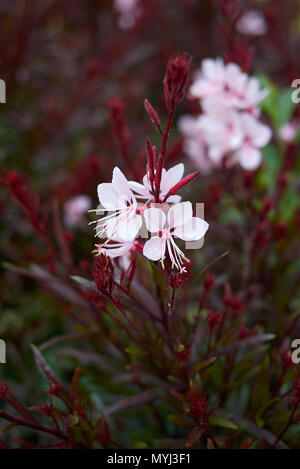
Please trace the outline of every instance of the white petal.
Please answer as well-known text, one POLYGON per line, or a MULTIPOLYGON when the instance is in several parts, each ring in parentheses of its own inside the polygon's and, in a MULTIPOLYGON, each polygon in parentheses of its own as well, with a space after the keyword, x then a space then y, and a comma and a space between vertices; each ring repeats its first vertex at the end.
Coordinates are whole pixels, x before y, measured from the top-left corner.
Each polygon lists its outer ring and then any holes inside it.
POLYGON ((177 227, 181 226, 188 222, 192 217, 193 215, 192 206, 191 202, 182 202, 171 207, 169 211, 167 216, 168 222, 170 228, 177 227))
POLYGON ((174 235, 180 238, 185 241, 192 241, 200 239, 204 236, 209 226, 207 222, 204 220, 200 218, 196 217, 192 217, 192 219, 187 223, 182 226, 175 229, 174 231, 174 235))
POLYGON ((176 204, 181 202, 182 197, 179 195, 172 195, 174 196, 169 196, 167 200, 165 201, 171 204, 176 204))
POLYGON ((101 251, 111 258, 115 258, 123 255, 130 251, 132 244, 133 243, 126 243, 122 246, 118 247, 113 247, 113 245, 102 248, 101 251))
POLYGON ((114 167, 113 174, 112 183, 116 192, 120 194, 122 196, 124 196, 127 201, 131 201, 132 195, 132 193, 130 189, 129 184, 126 178, 122 172, 118 167, 114 167))
POLYGON ((155 237, 151 237, 151 239, 146 242, 144 246, 143 251, 144 256, 151 260, 155 261, 159 260, 163 258, 165 254, 166 243, 166 239, 158 237, 159 236, 153 236, 155 237))
POLYGON ((110 183, 101 183, 103 184, 99 184, 97 190, 100 203, 103 207, 109 210, 115 210, 126 207, 124 200, 119 195, 114 188, 114 186, 110 183))
POLYGON ((246 170, 254 170, 258 168, 261 162, 261 154, 260 150, 254 147, 248 145, 244 145, 236 154, 239 160, 242 167, 246 170))
POLYGON ((150 208, 144 211, 144 217, 146 225, 146 226, 149 232, 156 233, 163 230, 163 228, 166 222, 166 217, 163 211, 157 208, 150 208))
POLYGON ((181 163, 171 168, 163 175, 161 183, 161 193, 162 195, 166 195, 171 188, 175 185, 182 179, 184 172, 184 165, 181 163))
POLYGON ((130 218, 126 218, 126 220, 122 222, 117 224, 117 226, 116 233, 119 238, 125 241, 131 241, 135 239, 138 234, 142 224, 142 217, 139 215, 134 215, 134 216, 130 218))
POLYGON ((133 191, 137 194, 146 198, 150 198, 150 194, 148 189, 142 184, 138 183, 134 181, 129 181, 129 185, 131 190, 133 191))

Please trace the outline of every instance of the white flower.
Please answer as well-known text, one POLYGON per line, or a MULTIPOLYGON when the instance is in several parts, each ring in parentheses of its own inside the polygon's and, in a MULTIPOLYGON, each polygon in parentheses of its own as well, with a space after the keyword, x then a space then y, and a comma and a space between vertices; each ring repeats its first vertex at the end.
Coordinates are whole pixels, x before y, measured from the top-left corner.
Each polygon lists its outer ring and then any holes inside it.
POLYGON ((185 261, 188 261, 184 254, 174 241, 175 236, 185 241, 192 241, 201 239, 205 234, 209 225, 202 218, 193 217, 192 206, 191 202, 182 202, 171 207, 166 216, 162 210, 155 208, 149 208, 144 213, 145 222, 148 230, 152 233, 158 233, 158 236, 153 236, 145 243, 143 251, 144 256, 151 260, 163 262, 167 251, 173 265, 180 269, 185 261))
POLYGON ((247 114, 240 115, 241 120, 241 124, 243 129, 244 135, 244 140, 241 146, 235 153, 233 158, 239 161, 242 167, 246 170, 253 170, 257 169, 261 162, 261 153, 260 148, 268 144, 272 136, 272 132, 270 128, 256 120, 255 118, 247 114))
MULTIPOLYGON (((159 195, 160 201, 163 201, 165 197, 168 193, 170 189, 174 186, 182 179, 184 172, 184 165, 181 163, 167 170, 163 169, 162 174, 160 188, 160 193, 159 195)), ((130 187, 135 193, 137 198, 144 199, 146 206, 150 201, 154 201, 154 197, 152 193, 151 185, 147 173, 143 179, 143 184, 138 183, 134 181, 129 182, 130 187)), ((181 201, 181 196, 177 195, 172 195, 174 196, 169 196, 166 202, 173 203, 177 203, 181 201)))
POLYGON ((98 195, 100 203, 103 208, 96 209, 96 212, 100 212, 107 211, 112 213, 100 219, 97 224, 96 231, 96 235, 101 237, 105 234, 111 240, 115 235, 122 240, 127 241, 131 241, 135 239, 142 225, 142 217, 137 212, 137 202, 130 188, 129 183, 124 175, 118 167, 114 167, 113 174, 112 183, 103 183, 98 185, 98 195))
POLYGON ((237 30, 243 34, 248 35, 258 36, 263 35, 267 32, 267 24, 263 13, 259 10, 250 10, 243 15, 238 21, 236 26, 237 30))
POLYGON ((64 221, 66 225, 70 227, 78 225, 82 222, 84 218, 84 214, 87 213, 91 206, 91 198, 86 195, 79 195, 74 197, 64 204, 64 221))

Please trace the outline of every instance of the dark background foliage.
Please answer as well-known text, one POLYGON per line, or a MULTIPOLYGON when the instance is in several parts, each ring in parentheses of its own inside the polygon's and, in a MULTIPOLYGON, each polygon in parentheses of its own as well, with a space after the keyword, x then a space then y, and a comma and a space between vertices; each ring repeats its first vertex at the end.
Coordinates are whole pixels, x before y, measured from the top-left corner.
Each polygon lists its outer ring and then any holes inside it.
MULTIPOLYGON (((41 405, 50 398, 45 392, 53 381, 40 375, 30 344, 37 345, 57 377, 69 386, 73 378, 72 406, 63 418, 66 434, 74 426, 75 440, 65 444, 107 447, 157 447, 183 445, 189 433, 189 446, 210 446, 217 437, 217 443, 228 447, 269 446, 289 423, 285 444, 299 448, 299 423, 290 420, 293 381, 297 379, 297 367, 291 366, 289 356, 291 339, 300 337, 299 258, 299 146, 286 147, 278 140, 278 128, 300 110, 290 104, 289 86, 300 70, 300 13, 298 0, 265 0, 240 2, 245 10, 255 7, 264 12, 268 27, 267 34, 256 38, 239 36, 220 8, 221 4, 232 3, 234 13, 240 1, 182 0, 174 1, 141 0, 141 11, 135 25, 128 29, 120 29, 118 13, 110 1, 82 0, 3 1, 0 7, 0 77, 6 81, 7 103, 0 105, 0 159, 2 170, 16 170, 20 175, 3 172, 0 196, 1 230, 0 337, 7 342, 7 364, 0 366, 0 376, 28 407, 41 405), (137 324, 142 336, 148 336, 148 355, 121 331, 110 315, 114 307, 78 278, 92 280, 94 237, 88 222, 73 230, 65 227, 63 221, 64 204, 75 195, 87 194, 97 206, 97 184, 110 181, 112 169, 117 165, 131 178, 141 179, 145 172, 145 135, 159 146, 160 138, 148 118, 143 105, 144 98, 148 98, 159 114, 165 127, 167 115, 163 97, 162 84, 167 60, 178 51, 185 51, 193 57, 192 72, 198 68, 203 58, 223 56, 237 61, 252 74, 257 74, 271 92, 263 107, 264 119, 274 129, 274 140, 265 150, 263 166, 257 174, 244 173, 239 167, 216 171, 208 177, 203 175, 184 192, 190 200, 204 202, 210 229, 203 249, 193 256, 191 280, 178 289, 174 322, 164 334, 152 324, 137 324), (200 388, 205 390, 209 410, 219 402, 217 414, 212 413, 211 427, 216 426, 215 437, 207 433, 205 442, 197 432, 199 413, 179 401, 187 401, 190 406, 193 392, 201 405, 200 388), (209 351, 207 314, 210 309, 228 314, 225 322, 211 338, 218 354, 209 351), (126 156, 120 147, 112 125, 114 106, 124 114, 126 134, 126 156), (82 407, 94 425, 94 434, 86 427, 88 445, 77 433, 77 422, 69 420, 79 414, 82 407), (206 270, 216 276, 212 292, 204 287, 204 268, 213 261, 212 267, 206 270), (216 356, 216 361, 186 371, 184 349, 190 366, 216 356), (121 400, 120 412, 102 410, 121 400), (80 389, 73 372, 79 365, 81 369, 80 389), (14 184, 27 204, 20 207, 14 184), (288 151, 292 152, 293 167, 285 165, 288 151), (148 391, 131 404, 125 400, 148 391), (250 340, 243 346, 235 345, 236 340, 250 340), (230 41, 237 34, 235 49, 230 41), (176 399, 169 391, 181 392, 176 399), (80 404, 73 404, 78 393, 80 404)), ((171 291, 166 273, 138 258, 135 277, 156 301, 159 287, 166 305, 171 291)), ((177 108, 167 153, 167 166, 183 161, 187 169, 194 170, 192 163, 182 152, 182 141, 176 126, 178 116, 195 111, 195 104, 187 98, 177 108)), ((29 444, 47 445, 49 435, 16 425, 1 437, 10 446, 29 444)), ((54 391, 54 405, 64 410, 54 391)), ((0 406, 8 412, 9 403, 2 400, 0 406)), ((0 429, 8 424, 0 419, 0 429)))

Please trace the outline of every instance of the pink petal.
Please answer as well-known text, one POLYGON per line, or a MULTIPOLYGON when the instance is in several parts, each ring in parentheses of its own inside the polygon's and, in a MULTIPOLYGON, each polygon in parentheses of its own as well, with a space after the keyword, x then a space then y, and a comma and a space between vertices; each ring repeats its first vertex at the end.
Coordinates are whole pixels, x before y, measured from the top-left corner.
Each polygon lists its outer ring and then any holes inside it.
POLYGON ((166 195, 172 187, 178 183, 182 178, 184 173, 184 165, 181 163, 169 169, 162 177, 161 190, 162 195, 166 195))
POLYGON ((182 226, 177 228, 173 231, 175 236, 180 238, 185 241, 192 241, 200 239, 204 236, 209 227, 208 223, 204 220, 200 218, 196 217, 192 217, 192 219, 182 226))
POLYGON ((261 154, 260 150, 254 147, 248 145, 244 145, 236 154, 236 157, 238 157, 241 165, 245 170, 254 170, 258 168, 261 162, 261 154))
POLYGON ((153 236, 155 237, 151 237, 151 239, 146 242, 144 246, 143 251, 144 256, 151 260, 155 261, 159 260, 163 258, 165 254, 166 243, 166 239, 158 237, 159 236, 153 236))
POLYGON ((146 225, 146 226, 149 232, 156 233, 163 230, 163 228, 166 222, 166 217, 163 211, 157 208, 150 208, 144 211, 144 217, 146 225))
POLYGON ((171 207, 169 211, 167 216, 168 222, 170 228, 177 227, 181 226, 185 224, 192 218, 193 214, 192 206, 191 202, 182 202, 171 207))
POLYGON ((123 196, 124 196, 127 201, 131 201, 132 197, 132 193, 130 189, 129 184, 126 178, 122 172, 118 167, 114 167, 113 174, 112 183, 116 192, 123 196))
POLYGON ((121 199, 119 194, 115 189, 112 183, 101 183, 103 184, 99 184, 97 189, 98 193, 99 202, 105 209, 110 210, 116 210, 121 208, 125 208, 125 203, 123 198, 122 197, 121 199))
POLYGON ((130 218, 126 218, 125 221, 121 222, 122 223, 117 223, 116 235, 121 239, 125 241, 133 241, 136 237, 137 236, 142 225, 142 217, 139 215, 134 214, 134 216, 130 218))

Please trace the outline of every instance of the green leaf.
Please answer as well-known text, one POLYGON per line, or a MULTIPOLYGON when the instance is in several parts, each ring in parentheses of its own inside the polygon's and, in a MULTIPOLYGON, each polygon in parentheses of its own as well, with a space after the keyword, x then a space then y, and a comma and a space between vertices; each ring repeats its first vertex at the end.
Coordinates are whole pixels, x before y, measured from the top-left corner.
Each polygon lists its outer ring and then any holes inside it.
POLYGON ((211 365, 216 359, 216 357, 212 357, 212 358, 205 360, 201 362, 195 364, 190 367, 190 370, 193 371, 198 371, 211 365))
POLYGON ((295 190, 291 188, 288 187, 281 198, 279 204, 280 217, 281 221, 286 222, 286 223, 290 222, 293 218, 300 205, 299 196, 295 190))
POLYGON ((290 119, 295 108, 296 104, 292 101, 292 97, 293 89, 287 88, 282 91, 281 92, 278 98, 277 104, 277 108, 276 123, 279 129, 282 125, 283 125, 287 123, 290 119))
POLYGON ((145 442, 139 441, 135 442, 134 442, 132 446, 133 449, 147 449, 148 447, 148 446, 145 442))
POLYGON ((262 170, 258 173, 257 180, 259 185, 264 188, 270 190, 275 184, 277 179, 277 175, 281 165, 281 159, 277 150, 273 145, 270 144, 263 148, 262 153, 263 166, 262 170))
POLYGON ((136 348, 132 348, 128 347, 130 348, 125 348, 125 352, 129 354, 135 355, 136 354, 146 354, 146 352, 144 350, 136 348))
POLYGON ((191 427, 192 423, 193 425, 193 420, 186 417, 174 415, 172 414, 167 416, 168 420, 176 425, 180 426, 181 427, 191 427))
POLYGON ((94 282, 79 276, 70 276, 71 279, 80 285, 88 290, 97 291, 97 290, 96 286, 94 282))
POLYGON ((217 426, 234 430, 238 430, 239 427, 236 424, 229 420, 228 419, 213 415, 209 417, 209 421, 212 426, 217 426))
POLYGON ((55 373, 50 367, 44 358, 39 350, 35 345, 31 344, 31 347, 33 351, 36 364, 40 372, 47 380, 47 381, 55 384, 59 386, 61 392, 66 396, 70 395, 69 394, 67 389, 62 382, 56 375, 55 373))
POLYGON ((274 84, 267 76, 261 73, 257 75, 261 85, 263 89, 267 89, 269 92, 265 99, 261 103, 261 109, 269 116, 272 121, 276 121, 278 111, 277 108, 277 104, 279 92, 278 88, 274 84))

